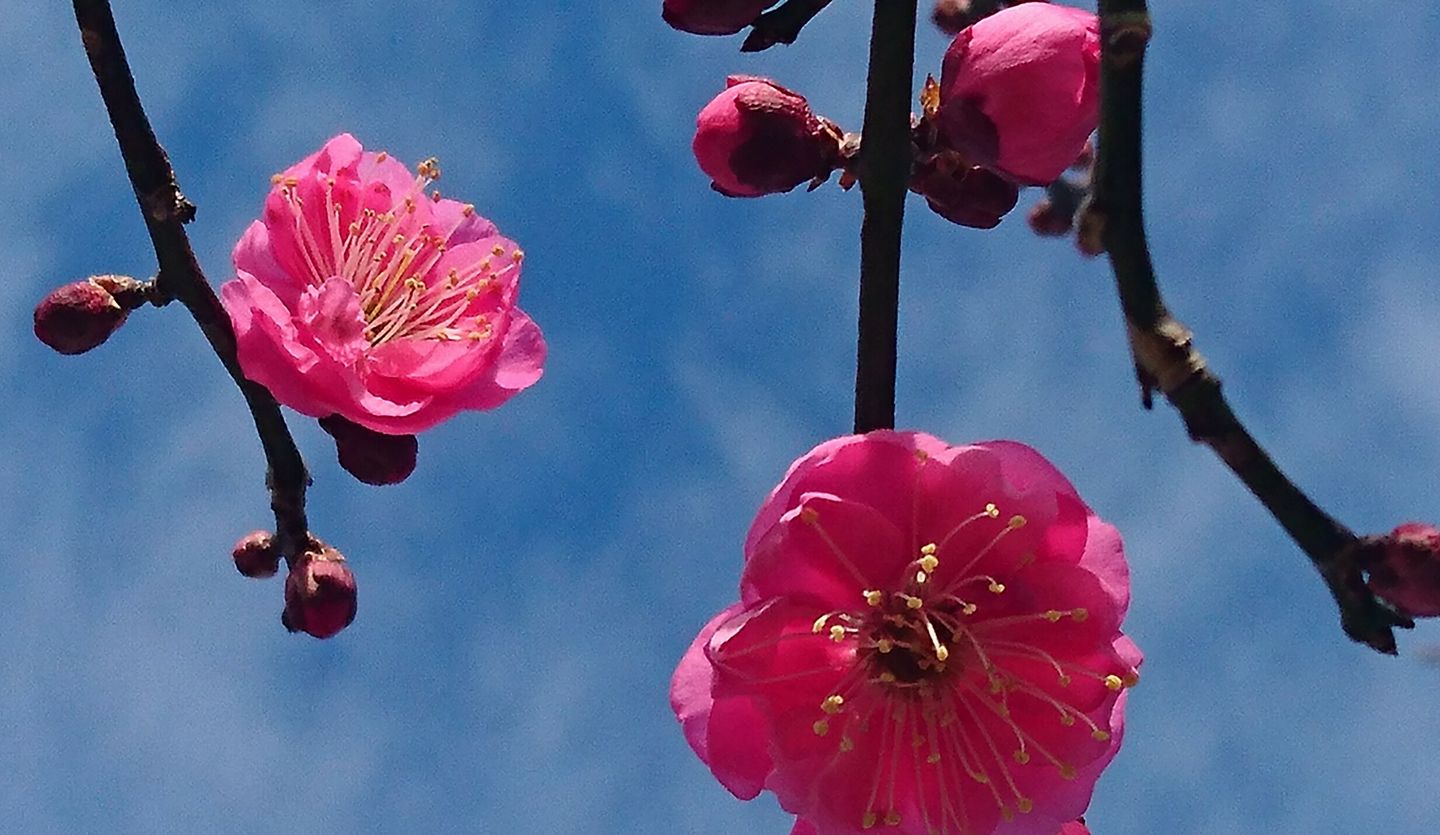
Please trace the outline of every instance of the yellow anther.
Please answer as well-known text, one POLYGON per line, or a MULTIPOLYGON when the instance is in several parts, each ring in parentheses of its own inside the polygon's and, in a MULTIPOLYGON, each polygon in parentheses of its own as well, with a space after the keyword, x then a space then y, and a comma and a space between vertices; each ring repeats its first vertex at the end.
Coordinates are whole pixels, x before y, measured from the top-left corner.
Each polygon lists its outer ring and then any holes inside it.
POLYGON ((948 660, 949 654, 948 647, 941 645, 936 648, 936 657, 939 662, 944 662, 948 660))
POLYGON ((1063 613, 1057 610, 1052 609, 1045 612, 1043 616, 1048 621, 1052 623, 1056 623, 1063 617, 1063 613))
POLYGON ((897 680, 893 673, 887 671, 881 673, 878 677, 879 681, 888 684, 893 683, 897 680))
POLYGON ((271 180, 272 185, 279 185, 283 180, 283 176, 278 173, 271 175, 271 180))
POLYGON ((989 780, 988 776, 983 773, 977 772, 975 773, 971 773, 970 775, 974 781, 982 785, 987 784, 989 780))
POLYGON ((504 250, 503 246, 499 245, 495 245, 491 251, 494 256, 501 256, 504 254, 504 250))
POLYGON ((920 548, 920 553, 925 556, 933 556, 938 550, 936 543, 927 543, 920 548))
POLYGON ((819 514, 814 508, 806 507, 800 510, 798 517, 801 522, 809 525, 813 525, 817 523, 819 514))
POLYGON ((1058 677, 1058 682, 1061 687, 1067 687, 1072 683, 1072 678, 1068 675, 1063 673, 1058 677))
POLYGON ((922 608, 924 604, 923 600, 918 597, 907 595, 902 595, 908 609, 913 610, 918 610, 922 608))
POLYGON ((475 211, 475 206, 472 204, 465 204, 462 208, 462 216, 468 217, 473 216, 475 211))
POLYGON ((922 570, 917 572, 914 578, 914 582, 917 584, 924 584, 928 579, 928 574, 922 570))
POLYGON ((1068 713, 1061 713, 1060 723, 1067 728, 1075 725, 1076 721, 1074 716, 1068 713))
POLYGON ((881 638, 876 643, 876 649, 882 654, 887 654, 893 650, 894 644, 890 639, 885 639, 881 638))
POLYGON ((876 824, 878 819, 876 813, 867 810, 862 817, 861 826, 865 829, 872 829, 876 824))
POLYGON ((1140 679, 1138 671, 1131 670, 1122 680, 1122 684, 1128 688, 1134 687, 1139 684, 1140 679))
POLYGON ((522 250, 516 249, 512 254, 512 260, 517 263, 522 261, 524 259, 525 255, 522 250))
POLYGON ((848 737, 842 737, 839 744, 839 750, 842 752, 848 752, 853 750, 855 746, 854 741, 848 737))
POLYGON ((893 811, 888 812, 884 820, 886 825, 892 827, 899 826, 902 820, 901 816, 898 812, 891 810, 893 811))
POLYGON ((923 450, 916 449, 913 454, 916 459, 921 462, 929 461, 929 454, 923 450))
POLYGON ((1027 522, 1026 518, 1021 515, 1015 515, 1010 518, 1008 525, 1011 529, 1018 529, 1024 527, 1027 522))
POLYGON ((931 753, 926 757, 926 762, 933 765, 939 763, 941 760, 941 755, 938 753, 931 753))
POLYGON ((1004 584, 992 580, 987 587, 990 592, 996 594, 1000 594, 1004 592, 1006 588, 1004 584))
POLYGON ((833 715, 840 712, 843 708, 844 700, 843 696, 837 694, 833 694, 825 699, 822 703, 822 709, 825 713, 833 715))
POLYGON ((931 554, 925 554, 918 562, 922 570, 927 573, 933 572, 938 567, 939 559, 931 554))
POLYGON ((1084 608, 1077 608, 1072 610, 1070 614, 1072 619, 1076 622, 1083 622, 1088 619, 1088 610, 1084 608))
POLYGON ((1059 773, 1062 779, 1069 780, 1075 779, 1077 774, 1075 767, 1068 764, 1061 764, 1059 773))
POLYGON ((1028 752, 1022 749, 1023 750, 1017 750, 1013 752, 1013 759, 1019 764, 1027 764, 1030 762, 1031 758, 1028 752))
POLYGON ((864 598, 869 606, 874 607, 880 606, 885 596, 881 590, 865 590, 863 593, 864 598))
POLYGON ((1033 801, 1028 798, 1021 797, 1017 801, 1017 810, 1022 814, 1028 814, 1032 812, 1034 807, 1033 801))
POLYGON ((844 627, 840 625, 835 625, 830 627, 829 636, 831 640, 838 643, 843 641, 846 636, 846 631, 844 627))
POLYGON ((417 166, 417 173, 422 177, 429 180, 436 180, 440 179, 441 172, 438 164, 438 158, 434 157, 430 157, 420 162, 417 166))
POLYGON ((1013 821, 1015 816, 1014 810, 1008 807, 1002 807, 1000 811, 1002 819, 1007 822, 1013 821))
POLYGON ((812 724, 812 731, 818 736, 823 737, 828 734, 829 730, 828 720, 821 719, 812 724))
POLYGON ((1004 689, 1004 683, 999 677, 992 677, 989 681, 989 690, 991 694, 1000 694, 1004 689))
POLYGON ((979 608, 974 604, 968 602, 963 605, 961 610, 963 615, 973 615, 979 608))
POLYGON ((1124 681, 1118 676, 1112 674, 1107 676, 1103 679, 1105 686, 1112 691, 1120 691, 1124 686, 1124 681))
POLYGON ((379 163, 384 162, 388 157, 388 152, 382 150, 376 154, 376 162, 379 163))
POLYGON ((1095 729, 1091 735, 1093 740, 1102 742, 1107 741, 1111 738, 1109 733, 1100 729, 1095 729))

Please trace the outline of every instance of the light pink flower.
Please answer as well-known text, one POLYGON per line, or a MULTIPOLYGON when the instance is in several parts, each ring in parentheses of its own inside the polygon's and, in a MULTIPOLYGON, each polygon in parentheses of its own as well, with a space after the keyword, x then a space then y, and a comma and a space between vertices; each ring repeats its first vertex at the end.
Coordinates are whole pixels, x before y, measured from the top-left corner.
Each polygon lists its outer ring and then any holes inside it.
POLYGON ((672 27, 679 30, 702 35, 726 35, 733 34, 752 24, 761 13, 774 4, 776 0, 664 0, 662 7, 662 17, 672 27))
POLYGON ((1099 30, 1097 17, 1088 11, 1033 1, 1006 8, 960 31, 945 54, 942 70, 940 120, 945 140, 975 163, 988 166, 1021 184, 1044 185, 1053 181, 1076 160, 1097 123, 1099 96, 1099 30))
POLYGON ((837 126, 813 113, 805 97, 766 78, 739 75, 727 77, 727 88, 699 111, 692 149, 700 167, 712 180, 714 190, 731 197, 753 197, 789 191, 802 183, 829 175, 839 161, 841 132, 837 126))
POLYGON ((793 835, 856 835, 880 824, 901 835, 1054 835, 1084 812, 1096 779, 1120 747, 1126 689, 1138 680, 1139 651, 1118 629, 1128 603, 1128 571, 1118 533, 1089 510, 1063 476, 1031 448, 1010 441, 953 447, 923 433, 882 431, 828 441, 798 460, 761 508, 747 539, 740 600, 708 623, 681 660, 672 683, 671 700, 689 743, 725 787, 743 800, 769 789, 798 820, 793 835))
POLYGON ((418 176, 384 153, 365 152, 352 135, 340 134, 315 153, 275 177, 261 218, 247 229, 233 252, 238 278, 222 287, 222 299, 236 331, 240 364, 247 378, 266 386, 280 402, 314 418, 338 415, 380 433, 405 434, 420 432, 464 410, 494 408, 540 379, 547 348, 536 324, 516 306, 523 252, 470 206, 424 190, 440 175, 434 159, 420 164, 418 176))

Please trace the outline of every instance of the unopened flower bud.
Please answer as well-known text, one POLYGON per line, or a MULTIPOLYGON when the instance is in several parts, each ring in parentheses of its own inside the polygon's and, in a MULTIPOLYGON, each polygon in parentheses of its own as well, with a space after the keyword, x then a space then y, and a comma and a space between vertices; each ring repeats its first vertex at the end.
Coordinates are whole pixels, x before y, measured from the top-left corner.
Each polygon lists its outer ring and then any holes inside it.
POLYGON ((273 536, 267 531, 257 530, 240 539, 233 548, 232 555, 237 570, 246 577, 262 579, 274 576, 277 572, 281 556, 275 544, 273 536))
POLYGON ((917 166, 910 184, 910 189, 926 197, 929 207, 936 213, 957 224, 974 228, 987 229, 995 227, 1004 215, 1014 208, 1018 199, 1018 187, 996 174, 979 166, 955 165, 952 158, 940 157, 917 166))
POLYGON ((412 473, 416 466, 418 451, 418 441, 415 435, 393 435, 380 433, 354 423, 338 415, 319 419, 319 425, 335 440, 340 466, 363 483, 379 486, 402 482, 412 473))
POLYGON ((662 17, 669 25, 678 30, 701 35, 726 35, 733 34, 752 24, 776 0, 663 0, 662 17))
POLYGON ((331 547, 322 544, 317 548, 306 552, 292 565, 285 582, 285 605, 281 623, 291 632, 302 631, 321 639, 332 637, 353 622, 357 609, 357 592, 355 580, 342 555, 331 547))
POLYGON ((842 133, 836 125, 814 114, 804 97, 767 79, 735 75, 727 78, 727 88, 700 111, 692 149, 702 170, 711 177, 715 190, 732 197, 751 197, 786 192, 807 181, 828 176, 839 162, 842 133))
POLYGON ((1073 227, 1073 213, 1068 213, 1060 210, 1053 201, 1047 198, 1036 202, 1030 209, 1027 216, 1027 221, 1033 232, 1037 235, 1047 237, 1059 237, 1068 234, 1073 227))
POLYGON ((85 352, 101 344, 124 323, 133 304, 123 304, 117 295, 126 296, 126 302, 137 293, 140 283, 125 276, 103 275, 57 287, 36 306, 34 313, 34 333, 44 343, 61 354, 77 354, 85 352))
POLYGON ((1003 9, 960 31, 945 54, 940 87, 939 118, 943 140, 974 163, 989 167, 1021 185, 1049 184, 1077 160, 1097 123, 1099 95, 1099 26, 1097 16, 1085 10, 1039 2, 1029 2, 1003 9))
POLYGON ((1364 545, 1363 564, 1369 575, 1368 585, 1372 592, 1395 607, 1401 613, 1411 617, 1427 617, 1440 616, 1440 530, 1428 524, 1407 523, 1399 526, 1386 536, 1375 538, 1364 545))

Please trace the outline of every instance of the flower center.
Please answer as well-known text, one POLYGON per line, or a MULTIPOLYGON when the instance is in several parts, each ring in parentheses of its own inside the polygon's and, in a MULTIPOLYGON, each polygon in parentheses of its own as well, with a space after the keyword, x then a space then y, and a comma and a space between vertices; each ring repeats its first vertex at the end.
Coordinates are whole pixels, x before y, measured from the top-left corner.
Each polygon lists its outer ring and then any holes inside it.
MULTIPOLYGON (((949 835, 974 831, 960 788, 966 781, 983 787, 1003 820, 1033 811, 1034 804, 1014 775, 1017 767, 1051 767, 1064 780, 1075 779, 1079 771, 1042 726, 1056 721, 1062 727, 1084 726, 1094 742, 1108 741, 1110 734, 1086 712, 1051 693, 1083 678, 1117 692, 1139 681, 1134 669, 1093 669, 1072 659, 1059 658, 1029 640, 1016 640, 1009 628, 1021 623, 1053 624, 1058 631, 1090 617, 1086 608, 1030 610, 1009 605, 1004 581, 973 570, 1001 541, 1027 524, 1024 516, 1012 516, 974 553, 955 553, 946 546, 961 529, 1000 518, 997 505, 987 504, 935 543, 924 544, 897 584, 887 589, 866 589, 854 609, 828 613, 817 618, 811 631, 838 643, 855 642, 855 664, 823 701, 812 731, 823 738, 838 731, 837 758, 863 745, 878 759, 860 825, 867 830, 881 823, 896 827, 903 821, 897 796, 910 786, 922 831, 949 835), (942 559, 960 561, 962 567, 943 581, 935 576, 942 559), (1044 668, 1053 669, 1054 681, 1044 681, 1044 668)), ((858 577, 854 562, 828 537, 816 512, 801 517, 820 532, 837 560, 858 577)))
MULTIPOLYGON (((439 204, 440 192, 424 190, 441 177, 437 161, 431 157, 417 166, 417 176, 407 191, 382 210, 363 206, 363 187, 338 187, 335 177, 323 177, 306 194, 323 200, 320 217, 306 205, 299 178, 276 175, 272 180, 283 196, 309 282, 316 286, 335 276, 346 279, 355 289, 365 324, 364 337, 375 347, 395 339, 461 340, 484 341, 492 337, 496 324, 484 310, 492 307, 483 297, 501 289, 501 279, 519 267, 524 253, 512 244, 507 247, 499 243, 468 258, 453 259, 440 270, 451 237, 475 214, 473 205, 464 205, 458 219, 446 230, 416 219, 418 202, 427 199, 439 204)), ((376 162, 386 160, 382 151, 376 162)))

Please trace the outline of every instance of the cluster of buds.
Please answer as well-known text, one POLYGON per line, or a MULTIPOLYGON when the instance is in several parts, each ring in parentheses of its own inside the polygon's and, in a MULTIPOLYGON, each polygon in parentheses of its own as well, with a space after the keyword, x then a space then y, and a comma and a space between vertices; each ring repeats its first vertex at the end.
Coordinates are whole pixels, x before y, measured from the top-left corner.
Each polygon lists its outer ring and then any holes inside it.
MULTIPOLYGON (((930 208, 953 223, 990 229, 1015 207, 1022 186, 1051 186, 1084 155, 1098 118, 1099 31, 1096 16, 1088 11, 1044 3, 990 4, 987 12, 959 31, 945 54, 940 82, 930 78, 921 97, 922 115, 913 120, 911 190, 925 197, 930 208)), ((698 163, 720 193, 736 198, 788 192, 804 182, 815 188, 840 169, 842 187, 854 182, 861 139, 813 112, 803 95, 765 78, 732 75, 725 90, 700 111, 693 148, 698 163)), ((733 32, 752 21, 766 4, 666 3, 666 19, 686 31, 733 32)), ((1065 207, 1057 206, 1053 216, 1031 220, 1039 228, 1058 229, 1065 207)))
MULTIPOLYGON (((357 589, 355 579, 341 552, 311 536, 307 548, 290 562, 284 588, 285 606, 280 620, 289 632, 304 632, 321 639, 333 637, 353 622, 357 609, 357 589)), ((231 553, 236 567, 243 576, 259 579, 269 578, 276 574, 283 556, 273 535, 265 531, 255 531, 238 541, 231 553)))

